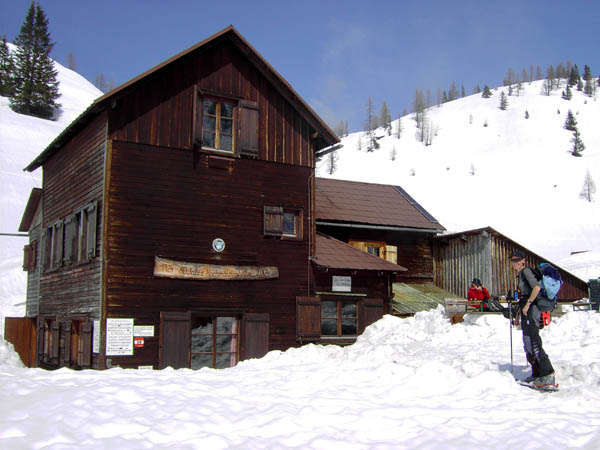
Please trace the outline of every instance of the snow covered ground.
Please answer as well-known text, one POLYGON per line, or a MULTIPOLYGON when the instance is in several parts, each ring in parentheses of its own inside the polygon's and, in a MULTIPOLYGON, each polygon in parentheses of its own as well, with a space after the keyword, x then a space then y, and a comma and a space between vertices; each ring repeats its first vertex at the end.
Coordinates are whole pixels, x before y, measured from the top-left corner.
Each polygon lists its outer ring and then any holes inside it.
MULTIPOLYGON (((560 392, 544 394, 518 385, 511 374, 509 322, 500 315, 467 315, 464 323, 451 325, 441 308, 404 319, 386 316, 368 328, 355 344, 347 347, 307 345, 284 352, 272 351, 261 359, 242 362, 232 369, 172 370, 151 371, 114 368, 106 371, 87 371, 27 369, 21 367, 4 341, 0 341, 0 449, 66 449, 76 448, 147 449, 344 449, 561 449, 572 448, 597 449, 600 438, 600 315, 596 312, 568 312, 540 332, 555 369, 560 392)), ((519 330, 513 329, 514 376, 524 379, 528 374, 519 330)))

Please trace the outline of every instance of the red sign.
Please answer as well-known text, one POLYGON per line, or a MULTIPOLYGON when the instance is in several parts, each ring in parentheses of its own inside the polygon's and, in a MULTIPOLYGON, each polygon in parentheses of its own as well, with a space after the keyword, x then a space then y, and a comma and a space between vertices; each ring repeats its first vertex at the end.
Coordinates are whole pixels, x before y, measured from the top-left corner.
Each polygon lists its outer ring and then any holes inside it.
POLYGON ((135 348, 139 348, 144 347, 144 337, 135 337, 134 340, 134 346, 135 348))

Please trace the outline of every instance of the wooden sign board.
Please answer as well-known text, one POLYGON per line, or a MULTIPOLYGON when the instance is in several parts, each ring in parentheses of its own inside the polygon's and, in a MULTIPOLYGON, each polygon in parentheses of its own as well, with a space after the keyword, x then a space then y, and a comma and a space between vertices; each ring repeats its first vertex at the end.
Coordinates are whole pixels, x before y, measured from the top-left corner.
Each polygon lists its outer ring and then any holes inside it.
POLYGON ((159 277, 201 280, 261 280, 279 278, 278 268, 271 266, 246 266, 224 265, 201 264, 176 261, 155 256, 154 276, 159 277))

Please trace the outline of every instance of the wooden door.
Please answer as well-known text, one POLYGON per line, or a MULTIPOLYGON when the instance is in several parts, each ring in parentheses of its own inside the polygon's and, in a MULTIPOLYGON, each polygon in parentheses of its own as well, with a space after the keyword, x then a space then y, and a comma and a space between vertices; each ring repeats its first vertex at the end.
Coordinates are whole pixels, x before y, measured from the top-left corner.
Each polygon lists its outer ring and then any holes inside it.
POLYGON ((187 368, 190 366, 191 332, 191 314, 188 310, 187 312, 160 312, 160 319, 159 358, 159 368, 162 369, 166 367, 181 368, 187 368))

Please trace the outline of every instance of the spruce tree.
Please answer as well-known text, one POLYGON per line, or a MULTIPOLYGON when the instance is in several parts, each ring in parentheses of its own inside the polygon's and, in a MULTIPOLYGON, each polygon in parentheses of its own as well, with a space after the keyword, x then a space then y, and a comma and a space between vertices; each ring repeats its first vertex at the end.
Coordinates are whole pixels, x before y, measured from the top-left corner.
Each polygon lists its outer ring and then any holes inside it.
POLYGON ((562 98, 566 100, 571 100, 572 98, 572 92, 570 86, 567 84, 564 91, 562 93, 562 98))
POLYGON ((15 43, 18 47, 15 53, 15 91, 10 100, 11 108, 16 112, 46 119, 52 118, 55 110, 60 106, 56 101, 60 95, 58 87, 57 72, 49 55, 54 45, 51 41, 48 29, 48 22, 44 13, 39 4, 32 2, 15 43))
POLYGON ((391 135, 392 130, 391 121, 391 117, 390 112, 385 101, 383 101, 380 113, 380 118, 381 124, 385 130, 386 130, 388 135, 391 135))
POLYGON ((4 35, 0 41, 0 96, 7 97, 11 97, 14 92, 14 63, 5 37, 4 35))
POLYGON ((570 131, 575 131, 577 128, 577 122, 571 110, 568 110, 567 116, 565 121, 564 128, 570 131))
POLYGON ((502 110, 506 110, 508 106, 508 100, 506 95, 503 90, 501 93, 499 108, 502 110))
POLYGON ((578 69, 577 65, 574 65, 571 69, 568 81, 569 86, 576 86, 580 80, 579 70, 578 69))
POLYGON ((489 98, 493 95, 492 94, 488 85, 485 85, 482 93, 482 97, 485 98, 489 98))
POLYGON ((582 140, 578 129, 576 127, 573 133, 573 137, 571 140, 572 145, 571 149, 571 153, 572 155, 578 157, 582 157, 581 152, 585 150, 585 146, 582 140))

